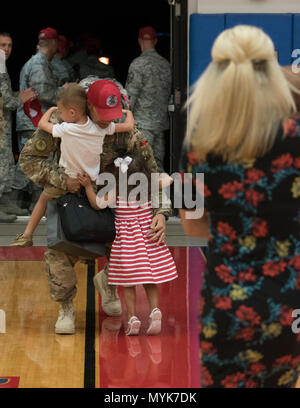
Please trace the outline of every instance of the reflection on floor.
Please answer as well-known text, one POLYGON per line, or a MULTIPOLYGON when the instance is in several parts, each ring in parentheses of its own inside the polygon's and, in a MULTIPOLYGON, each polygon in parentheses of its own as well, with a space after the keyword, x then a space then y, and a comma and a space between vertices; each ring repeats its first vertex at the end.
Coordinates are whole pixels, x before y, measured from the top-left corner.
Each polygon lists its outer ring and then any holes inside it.
MULTIPOLYGON (((148 323, 149 310, 143 288, 139 287, 137 293, 138 315, 142 322, 141 334, 136 337, 127 337, 124 333, 127 323, 127 316, 111 318, 106 316, 101 308, 100 297, 96 292, 95 313, 90 315, 96 322, 95 336, 87 330, 89 316, 86 312, 88 288, 93 288, 87 274, 87 266, 79 263, 75 266, 78 280, 78 292, 74 302, 76 317, 76 334, 69 336, 56 335, 53 330, 57 318, 58 304, 50 299, 44 268, 43 255, 46 247, 17 250, 5 247, 0 247, 0 309, 6 313, 6 331, 0 334, 0 388, 83 388, 89 360, 89 370, 95 373, 95 388, 157 388, 161 387, 176 388, 200 387, 200 371, 197 326, 197 317, 201 278, 205 265, 204 257, 200 248, 171 248, 177 267, 179 278, 173 281, 159 286, 160 300, 160 307, 163 313, 163 326, 161 336, 145 336, 148 323), (89 355, 87 343, 94 345, 94 338, 96 347, 92 359, 89 355), (91 336, 91 342, 87 342, 87 336, 91 336)), ((96 264, 96 271, 102 269, 105 259, 101 257, 96 264)), ((123 303, 123 290, 119 287, 119 293, 123 303)))
MULTIPOLYGON (((201 281, 201 273, 204 267, 204 260, 199 248, 173 248, 172 252, 179 273, 179 278, 171 282, 159 285, 160 305, 163 315, 163 321, 162 332, 160 336, 146 336, 149 312, 146 297, 142 287, 137 287, 137 314, 142 322, 142 328, 139 336, 125 336, 124 331, 127 325, 126 313, 121 317, 108 317, 100 310, 99 317, 100 387, 115 388, 123 387, 130 388, 177 388, 200 387, 200 377, 199 354, 197 327, 197 308, 199 297, 201 281)), ((125 310, 122 294, 122 288, 118 289, 125 310)))

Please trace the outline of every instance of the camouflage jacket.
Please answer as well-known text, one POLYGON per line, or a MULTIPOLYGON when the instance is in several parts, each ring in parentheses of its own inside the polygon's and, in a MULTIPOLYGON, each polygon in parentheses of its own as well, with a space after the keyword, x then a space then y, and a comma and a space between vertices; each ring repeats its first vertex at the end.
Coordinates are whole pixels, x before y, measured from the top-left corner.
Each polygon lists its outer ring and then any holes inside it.
POLYGON ((11 81, 9 76, 6 72, 5 74, 0 74, 0 90, 2 94, 3 102, 3 120, 4 132, 7 136, 5 137, 11 138, 12 126, 13 117, 12 116, 12 112, 18 108, 23 106, 23 103, 18 96, 18 92, 13 92, 11 85, 11 81))
POLYGON ((0 89, 2 94, 3 100, 3 107, 4 111, 13 111, 17 109, 22 106, 23 106, 23 103, 18 96, 18 92, 15 92, 12 90, 10 78, 8 74, 4 73, 5 74, 0 74, 0 89))
POLYGON ((169 128, 169 122, 168 107, 171 91, 171 81, 172 81, 170 64, 167 60, 157 53, 155 49, 145 50, 139 57, 134 59, 130 65, 127 79, 125 87, 128 93, 134 117, 140 128, 161 131, 169 128))
MULTIPOLYGON (((52 135, 40 129, 36 129, 31 138, 27 142, 21 152, 19 158, 19 164, 24 173, 37 185, 40 187, 50 184, 63 189, 67 190, 67 176, 64 171, 64 169, 59 167, 60 149, 60 139, 51 137, 52 135)), ((55 123, 61 123, 61 121, 57 110, 52 113, 50 122, 55 123)))
MULTIPOLYGON (((38 97, 42 105, 42 109, 43 113, 51 107, 56 105, 56 96, 58 88, 58 85, 54 77, 52 68, 50 63, 41 51, 34 55, 26 62, 21 71, 20 76, 20 89, 25 89, 33 86, 35 91, 38 95, 38 97)), ((18 108, 17 114, 16 127, 17 131, 35 130, 36 129, 29 117, 24 114, 23 106, 18 108)))
POLYGON ((75 82, 76 79, 75 72, 72 67, 67 60, 63 59, 61 59, 55 56, 51 61, 51 65, 53 70, 53 73, 58 85, 61 86, 65 84, 67 82, 75 82))
POLYGON ((0 90, 0 151, 3 145, 4 137, 4 129, 3 112, 3 100, 2 95, 0 90))

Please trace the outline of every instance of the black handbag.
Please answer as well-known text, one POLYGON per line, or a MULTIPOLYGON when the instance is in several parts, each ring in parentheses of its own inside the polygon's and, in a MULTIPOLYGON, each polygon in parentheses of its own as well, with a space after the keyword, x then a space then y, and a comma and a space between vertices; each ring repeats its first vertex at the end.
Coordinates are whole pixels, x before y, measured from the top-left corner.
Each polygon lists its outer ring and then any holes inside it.
POLYGON ((69 193, 62 196, 57 199, 57 207, 64 233, 67 239, 71 241, 109 243, 113 241, 115 237, 115 232, 114 217, 110 208, 106 208, 101 210, 96 210, 92 208, 85 194, 83 195, 78 195, 69 193))
POLYGON ((50 200, 47 205, 47 247, 56 250, 75 257, 93 258, 97 258, 105 256, 105 244, 98 242, 78 242, 70 241, 66 238, 61 224, 61 220, 57 208, 57 204, 56 200, 50 200))

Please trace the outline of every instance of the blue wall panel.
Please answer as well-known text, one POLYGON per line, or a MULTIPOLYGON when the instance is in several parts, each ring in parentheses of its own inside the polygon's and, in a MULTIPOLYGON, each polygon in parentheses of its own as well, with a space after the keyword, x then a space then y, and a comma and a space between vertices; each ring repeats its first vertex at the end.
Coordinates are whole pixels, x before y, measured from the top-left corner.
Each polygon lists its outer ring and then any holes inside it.
POLYGON ((215 39, 224 29, 225 18, 223 14, 214 15, 212 14, 208 15, 204 14, 192 14, 190 17, 190 59, 189 82, 191 86, 197 79, 211 61, 211 49, 215 39))
POLYGON ((293 43, 293 37, 292 33, 293 29, 293 14, 227 14, 225 17, 225 27, 229 28, 239 24, 243 24, 254 25, 264 30, 273 40, 275 48, 278 53, 278 60, 281 65, 289 65, 292 59, 291 58, 293 43))
POLYGON ((215 39, 225 28, 229 28, 239 24, 245 24, 254 25, 260 27, 272 38, 275 48, 278 53, 278 57, 280 65, 290 65, 292 61, 292 52, 294 48, 300 48, 300 14, 295 15, 289 14, 219 14, 215 15, 211 14, 192 14, 190 17, 190 59, 189 82, 191 86, 203 72, 211 60, 211 49, 215 39))
MULTIPOLYGON (((294 17, 293 36, 293 49, 295 49, 300 50, 300 14, 295 14, 294 17)), ((298 50, 297 54, 293 60, 297 59, 298 60, 299 60, 300 52, 298 50)), ((299 61, 298 62, 298 66, 299 65, 299 61)))

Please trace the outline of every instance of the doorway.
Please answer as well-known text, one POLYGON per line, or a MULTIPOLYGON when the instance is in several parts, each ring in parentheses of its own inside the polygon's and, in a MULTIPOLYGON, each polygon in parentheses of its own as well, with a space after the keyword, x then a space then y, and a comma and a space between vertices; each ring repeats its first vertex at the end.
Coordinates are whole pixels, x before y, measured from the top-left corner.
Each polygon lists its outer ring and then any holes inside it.
MULTIPOLYGON (((168 0, 157 0, 145 1, 131 0, 126 2, 122 1, 104 1, 89 4, 64 2, 59 6, 51 7, 52 6, 43 7, 42 3, 32 3, 17 7, 13 4, 5 6, 5 19, 2 17, 1 31, 8 31, 13 36, 13 51, 7 63, 7 67, 12 83, 13 90, 19 90, 19 74, 24 64, 36 51, 37 36, 40 30, 47 27, 53 27, 61 34, 65 36, 74 43, 86 32, 98 38, 101 42, 102 54, 110 58, 110 63, 114 69, 117 80, 124 86, 126 81, 128 69, 132 60, 140 54, 137 38, 139 27, 150 25, 156 29, 158 37, 157 51, 170 61, 170 6, 168 0), (16 11, 24 23, 20 23, 20 18, 16 19, 16 11)), ((171 137, 167 131, 166 140, 166 170, 170 171, 169 161, 171 137)), ((18 155, 15 130, 13 136, 13 145, 14 153, 18 155)))

